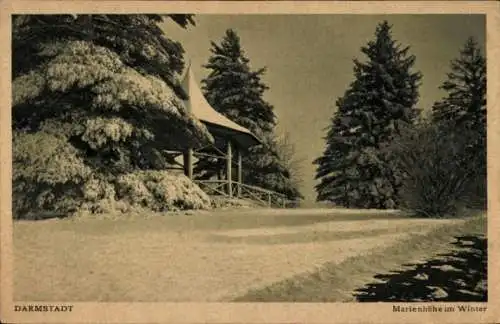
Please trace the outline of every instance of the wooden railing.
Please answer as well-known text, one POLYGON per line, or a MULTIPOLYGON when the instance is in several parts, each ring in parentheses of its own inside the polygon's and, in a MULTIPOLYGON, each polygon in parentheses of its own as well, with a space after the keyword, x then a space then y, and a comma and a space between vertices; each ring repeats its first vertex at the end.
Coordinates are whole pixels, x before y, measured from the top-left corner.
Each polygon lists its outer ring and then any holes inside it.
POLYGON ((287 199, 287 197, 280 193, 258 187, 245 184, 239 182, 231 181, 231 186, 227 180, 193 180, 204 191, 209 195, 225 196, 225 197, 229 198, 248 199, 256 202, 264 206, 286 208, 291 206, 295 201, 287 199), (231 189, 231 193, 229 193, 229 186, 231 189))
POLYGON ((227 189, 227 181, 225 180, 194 180, 194 181, 203 191, 209 195, 217 195, 228 196, 227 189))

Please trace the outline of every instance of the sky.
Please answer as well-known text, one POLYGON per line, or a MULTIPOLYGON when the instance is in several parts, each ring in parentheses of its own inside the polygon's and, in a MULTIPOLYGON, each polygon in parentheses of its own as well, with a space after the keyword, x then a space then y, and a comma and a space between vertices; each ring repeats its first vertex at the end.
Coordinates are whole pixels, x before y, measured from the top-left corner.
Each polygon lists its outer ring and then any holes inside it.
POLYGON ((344 94, 353 78, 353 58, 366 59, 359 49, 373 39, 376 25, 386 19, 392 26, 393 38, 403 45, 410 46, 410 53, 416 56, 415 69, 423 74, 418 107, 426 110, 445 94, 438 87, 445 80, 450 61, 458 56, 459 51, 469 36, 474 36, 484 51, 486 34, 485 19, 484 15, 366 15, 342 14, 300 15, 296 14, 280 15, 199 15, 195 16, 196 25, 185 30, 170 22, 164 23, 162 27, 168 37, 182 44, 190 61, 196 79, 199 83, 209 72, 201 66, 207 63, 210 53, 211 40, 219 44, 227 29, 232 28, 240 37, 242 46, 253 70, 266 66, 267 71, 262 80, 270 87, 264 98, 273 105, 278 123, 276 130, 278 134, 287 134, 296 151, 296 158, 300 160, 302 179, 301 191, 305 198, 305 205, 315 202, 315 167, 312 162, 326 149, 324 137, 336 109, 335 101, 344 94))

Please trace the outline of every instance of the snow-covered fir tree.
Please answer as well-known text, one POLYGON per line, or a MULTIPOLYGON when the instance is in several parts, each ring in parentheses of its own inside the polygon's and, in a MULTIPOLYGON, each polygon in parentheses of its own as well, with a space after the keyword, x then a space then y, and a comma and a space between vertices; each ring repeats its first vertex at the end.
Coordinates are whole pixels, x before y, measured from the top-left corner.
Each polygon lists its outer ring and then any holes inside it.
POLYGON ((185 96, 175 75, 183 69, 183 50, 180 44, 166 37, 157 23, 170 19, 185 27, 194 21, 191 15, 21 15, 13 17, 13 97, 12 110, 14 145, 14 199, 19 212, 47 208, 58 209, 62 212, 77 207, 87 198, 89 181, 101 181, 101 192, 92 199, 106 195, 115 198, 112 185, 121 175, 139 170, 160 170, 167 164, 161 150, 168 148, 205 145, 214 140, 203 125, 187 112, 181 101, 185 96), (43 151, 32 149, 41 143, 45 145, 43 151))
POLYGON ((486 135, 486 60, 474 38, 468 38, 463 48, 461 49, 459 57, 451 61, 451 71, 447 75, 447 80, 443 82, 440 88, 446 92, 446 96, 441 100, 434 104, 432 112, 433 120, 450 131, 455 131, 472 130, 477 132, 478 138, 482 145, 485 145, 486 135))
POLYGON ((467 136, 467 149, 463 156, 464 160, 474 163, 473 169, 478 171, 476 179, 469 189, 474 192, 473 196, 480 197, 486 204, 486 159, 487 155, 486 146, 487 121, 486 94, 487 75, 486 70, 486 59, 474 38, 469 37, 460 52, 459 56, 451 61, 451 71, 447 74, 447 78, 443 83, 440 88, 446 92, 446 96, 441 100, 435 103, 432 110, 432 119, 440 128, 443 136, 458 135, 467 136))
MULTIPOLYGON (((288 162, 280 154, 274 132, 276 123, 276 117, 273 110, 273 106, 264 99, 264 93, 268 90, 268 86, 263 83, 262 77, 265 73, 265 68, 253 70, 250 65, 250 61, 246 56, 241 45, 240 38, 234 30, 228 29, 219 44, 211 42, 211 55, 205 67, 210 71, 208 76, 202 81, 202 89, 207 100, 216 110, 235 122, 247 128, 263 141, 263 144, 252 148, 244 155, 243 162, 244 166, 243 179, 245 183, 262 187, 286 194, 290 198, 300 197, 297 186, 291 178, 291 174, 286 166, 288 162)), ((195 172, 202 173, 206 176, 214 174, 223 167, 223 161, 217 161, 209 159, 201 159, 195 168, 195 172)))
POLYGON ((443 82, 440 88, 446 92, 446 97, 434 104, 432 111, 434 121, 445 126, 456 129, 477 129, 484 136, 486 132, 486 60, 481 51, 476 41, 472 37, 467 39, 467 41, 464 46, 460 51, 460 56, 451 61, 451 71, 447 75, 447 80, 443 82))
POLYGON ((330 201, 340 206, 365 208, 392 208, 398 205, 397 193, 400 180, 398 172, 386 159, 382 148, 396 136, 403 125, 412 125, 419 115, 419 111, 415 106, 419 97, 418 90, 421 74, 414 71, 415 57, 409 53, 409 46, 402 46, 393 39, 390 24, 386 20, 377 26, 374 39, 360 49, 366 57, 366 61, 354 60, 354 80, 341 98, 336 101, 337 110, 334 114, 326 138, 326 148, 322 156, 314 161, 317 167, 316 178, 321 181, 316 187, 318 201, 330 201))
POLYGON ((250 69, 250 63, 241 46, 239 37, 234 30, 228 29, 220 44, 212 42, 211 55, 205 67, 210 70, 209 76, 202 81, 204 93, 209 103, 218 111, 239 124, 247 128, 258 136, 264 133, 272 132, 276 122, 276 117, 270 104, 263 99, 263 94, 269 88, 262 82, 261 78, 265 72, 265 68, 254 71, 250 69))

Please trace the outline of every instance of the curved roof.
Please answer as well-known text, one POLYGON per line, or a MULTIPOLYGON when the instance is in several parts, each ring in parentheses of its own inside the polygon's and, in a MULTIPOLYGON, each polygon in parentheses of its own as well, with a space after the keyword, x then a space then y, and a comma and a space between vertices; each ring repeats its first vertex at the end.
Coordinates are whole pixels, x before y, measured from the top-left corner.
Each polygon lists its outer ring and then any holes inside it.
POLYGON ((212 134, 230 138, 241 147, 246 148, 260 144, 261 142, 250 130, 232 121, 217 111, 208 103, 195 79, 190 66, 189 66, 184 75, 182 82, 182 86, 190 98, 184 103, 189 111, 195 115, 198 119, 204 123, 212 134))

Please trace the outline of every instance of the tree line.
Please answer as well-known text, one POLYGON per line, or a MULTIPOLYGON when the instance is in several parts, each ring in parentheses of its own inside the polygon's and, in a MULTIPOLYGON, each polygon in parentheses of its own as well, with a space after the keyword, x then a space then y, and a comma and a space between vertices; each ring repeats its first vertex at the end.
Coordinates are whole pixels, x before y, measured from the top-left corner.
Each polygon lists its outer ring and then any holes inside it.
MULTIPOLYGON (((172 175, 166 169, 172 162, 165 150, 203 147, 215 141, 206 127, 186 110, 182 103, 188 97, 180 85, 179 76, 185 68, 184 50, 181 44, 169 38, 157 24, 168 22, 187 28, 195 28, 194 15, 13 15, 12 53, 13 209, 18 218, 45 210, 66 214, 83 208, 92 212, 101 212, 118 209, 124 211, 137 206, 158 211, 189 208, 206 208, 210 203, 209 197, 188 179, 172 175)), ((410 46, 404 46, 393 39, 389 23, 385 21, 377 26, 374 39, 361 49, 367 60, 354 60, 354 80, 336 104, 323 153, 315 162, 318 200, 331 202, 339 206, 362 208, 407 208, 428 216, 458 213, 460 204, 484 206, 486 197, 486 75, 485 59, 474 39, 469 39, 457 58, 451 62, 451 71, 441 88, 448 94, 432 107, 430 117, 417 108, 422 73, 413 70, 416 58, 410 54, 410 46)), ((287 136, 277 136, 275 108, 263 98, 268 88, 263 79, 267 68, 252 69, 236 31, 228 29, 219 43, 211 42, 209 61, 204 66, 209 74, 202 82, 202 91, 214 109, 252 132, 263 141, 244 155, 243 182, 283 193, 290 199, 301 198, 297 155, 287 136)), ((222 160, 202 157, 195 166, 195 177, 214 177, 224 164, 222 160)))

